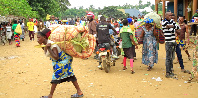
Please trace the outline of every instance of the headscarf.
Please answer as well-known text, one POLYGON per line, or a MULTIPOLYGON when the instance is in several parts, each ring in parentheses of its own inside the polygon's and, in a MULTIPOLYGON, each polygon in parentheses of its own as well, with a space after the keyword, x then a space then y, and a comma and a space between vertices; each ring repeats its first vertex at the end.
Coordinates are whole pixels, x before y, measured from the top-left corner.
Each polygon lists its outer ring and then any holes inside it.
POLYGON ((45 29, 41 31, 41 33, 42 35, 47 37, 48 39, 51 33, 51 30, 47 28, 45 28, 45 29))
POLYGON ((149 17, 145 19, 144 18, 144 22, 149 24, 152 23, 153 23, 153 19, 150 19, 149 17))

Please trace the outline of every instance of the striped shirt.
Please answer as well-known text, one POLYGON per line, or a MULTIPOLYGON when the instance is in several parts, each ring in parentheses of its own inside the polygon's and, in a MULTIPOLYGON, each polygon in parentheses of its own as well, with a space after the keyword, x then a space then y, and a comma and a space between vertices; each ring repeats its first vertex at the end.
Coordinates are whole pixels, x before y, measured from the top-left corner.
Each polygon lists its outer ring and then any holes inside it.
POLYGON ((162 27, 165 38, 165 43, 168 42, 175 42, 175 38, 176 40, 175 35, 175 30, 178 30, 179 28, 175 21, 171 20, 173 19, 169 20, 165 19, 162 21, 162 27), (174 27, 173 28, 169 28, 169 29, 165 27, 168 25, 174 25, 174 27))

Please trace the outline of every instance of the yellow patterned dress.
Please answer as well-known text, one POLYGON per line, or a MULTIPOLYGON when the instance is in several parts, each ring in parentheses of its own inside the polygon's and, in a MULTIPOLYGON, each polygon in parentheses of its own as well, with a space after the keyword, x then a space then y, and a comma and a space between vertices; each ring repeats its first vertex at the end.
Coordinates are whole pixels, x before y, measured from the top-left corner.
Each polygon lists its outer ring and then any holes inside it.
MULTIPOLYGON (((49 56, 52 61, 53 68, 54 72, 53 71, 52 79, 51 83, 57 84, 61 84, 60 83, 68 81, 68 82, 71 81, 75 81, 77 80, 73 72, 72 65, 72 63, 73 57, 72 57, 63 51, 61 51, 61 49, 57 46, 59 45, 54 44, 56 45, 52 45, 51 48, 52 50, 55 46, 58 50, 59 58, 58 60, 54 60, 50 55, 48 51, 47 50, 46 55, 48 58, 49 56)), ((47 44, 48 43, 53 43, 53 41, 48 40, 47 44)))

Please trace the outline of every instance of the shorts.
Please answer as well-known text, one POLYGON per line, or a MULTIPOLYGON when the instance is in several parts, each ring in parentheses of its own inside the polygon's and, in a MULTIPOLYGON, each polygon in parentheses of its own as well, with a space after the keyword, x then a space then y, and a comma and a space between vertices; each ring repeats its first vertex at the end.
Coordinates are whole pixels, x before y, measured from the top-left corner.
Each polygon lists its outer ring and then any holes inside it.
POLYGON ((186 43, 185 40, 178 40, 177 43, 179 45, 184 49, 182 50, 187 49, 186 43))
POLYGON ((136 57, 134 46, 132 44, 132 47, 127 48, 123 48, 124 54, 125 54, 124 57, 127 57, 129 59, 134 59, 132 58, 136 57))

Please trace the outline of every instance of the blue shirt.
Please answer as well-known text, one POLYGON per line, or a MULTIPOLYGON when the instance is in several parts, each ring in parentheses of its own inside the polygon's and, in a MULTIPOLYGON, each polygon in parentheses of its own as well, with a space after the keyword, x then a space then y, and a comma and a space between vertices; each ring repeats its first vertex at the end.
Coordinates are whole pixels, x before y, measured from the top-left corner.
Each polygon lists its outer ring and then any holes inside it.
MULTIPOLYGON (((113 35, 113 30, 111 29, 109 29, 109 34, 112 35, 113 35)), ((113 27, 114 27, 111 23, 109 24, 113 27)))

